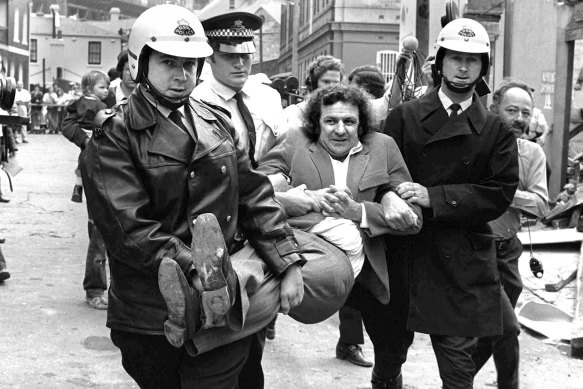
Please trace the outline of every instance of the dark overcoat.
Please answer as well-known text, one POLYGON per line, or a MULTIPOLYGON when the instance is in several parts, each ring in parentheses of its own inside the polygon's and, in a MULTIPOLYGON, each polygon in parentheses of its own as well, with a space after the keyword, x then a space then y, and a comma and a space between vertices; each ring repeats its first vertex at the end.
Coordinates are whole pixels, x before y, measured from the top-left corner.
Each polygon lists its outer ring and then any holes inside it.
POLYGON ((398 257, 407 263, 409 275, 409 306, 408 329, 431 334, 472 337, 502 334, 501 305, 501 288, 496 265, 496 254, 488 221, 495 219, 507 209, 512 200, 518 184, 518 165, 516 141, 509 127, 501 122, 500 118, 485 110, 475 94, 473 104, 455 119, 450 119, 439 98, 436 89, 420 99, 403 104, 392 110, 386 121, 385 132, 393 137, 399 147, 414 181, 428 188, 431 209, 424 209, 424 224, 419 234, 400 238, 400 242, 393 248, 402 254, 398 257))

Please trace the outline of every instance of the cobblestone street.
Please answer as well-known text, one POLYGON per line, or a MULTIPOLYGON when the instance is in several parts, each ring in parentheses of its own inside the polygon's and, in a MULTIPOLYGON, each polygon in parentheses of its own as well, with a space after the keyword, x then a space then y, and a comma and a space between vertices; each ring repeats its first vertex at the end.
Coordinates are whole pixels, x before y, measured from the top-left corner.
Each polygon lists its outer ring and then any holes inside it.
MULTIPOLYGON (((82 286, 87 242, 86 205, 70 202, 78 150, 61 135, 30 135, 30 144, 20 145, 18 158, 24 169, 14 180, 14 193, 10 193, 3 172, 1 178, 2 190, 12 202, 0 205, 0 237, 7 238, 2 247, 12 277, 0 286, 0 388, 128 388, 137 387, 122 368, 120 354, 109 339, 109 331, 105 326, 106 312, 91 309, 86 305, 82 286)), ((264 363, 267 389, 321 389, 370 388, 370 376, 372 369, 355 366, 335 358, 335 347, 338 336, 338 317, 333 317, 320 324, 306 326, 280 315, 276 339, 265 344, 264 363)), ((526 331, 521 332, 521 387, 528 389, 583 389, 583 360, 572 359, 554 345, 550 344, 526 331)), ((440 383, 434 356, 427 336, 418 334, 403 371, 407 389, 438 388, 440 383)), ((476 379, 475 388, 496 388, 495 365, 490 361, 476 379)), ((373 359, 372 345, 367 338, 364 350, 367 357, 373 359)), ((527 290, 522 298, 532 298, 527 290)))

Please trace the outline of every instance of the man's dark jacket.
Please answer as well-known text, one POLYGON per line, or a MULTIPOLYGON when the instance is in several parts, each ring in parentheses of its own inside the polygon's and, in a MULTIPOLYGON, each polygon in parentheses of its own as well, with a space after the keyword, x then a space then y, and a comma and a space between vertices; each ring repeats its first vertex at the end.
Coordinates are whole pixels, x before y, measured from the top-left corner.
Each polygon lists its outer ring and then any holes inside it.
POLYGON ((397 237, 401 240, 393 249, 402 252, 398 257, 408 265, 410 295, 408 325, 409 330, 432 334, 471 337, 502 334, 501 305, 501 288, 496 263, 496 255, 490 228, 487 222, 496 218, 507 209, 512 200, 518 184, 518 165, 516 141, 509 127, 495 115, 486 111, 474 93, 472 105, 455 119, 450 119, 438 96, 438 88, 418 100, 405 103, 392 110, 386 121, 385 132, 395 139, 414 181, 428 188, 432 210, 424 209, 424 224, 419 234, 406 237, 397 237))
POLYGON ((210 212, 216 215, 229 248, 233 247, 238 224, 274 274, 280 275, 290 264, 286 254, 298 252, 297 244, 283 210, 273 198, 273 190, 267 177, 250 169, 249 159, 227 116, 205 104, 189 99, 186 109, 190 112, 196 129, 196 140, 159 112, 146 98, 142 88, 138 85, 139 90, 117 108, 101 111, 102 129, 96 129, 92 139, 83 154, 82 176, 90 211, 107 247, 110 263, 111 277, 107 326, 114 329, 147 334, 163 334, 163 324, 168 312, 158 287, 157 274, 161 258, 170 257, 177 261, 184 271, 192 264, 190 247, 192 224, 199 214, 210 212))

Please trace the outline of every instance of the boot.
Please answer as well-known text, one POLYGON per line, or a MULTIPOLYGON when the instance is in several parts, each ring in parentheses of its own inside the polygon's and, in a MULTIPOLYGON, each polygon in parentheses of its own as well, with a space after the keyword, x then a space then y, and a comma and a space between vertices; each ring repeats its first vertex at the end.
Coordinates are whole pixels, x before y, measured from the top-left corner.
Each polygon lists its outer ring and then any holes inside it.
POLYGON ((204 318, 203 328, 217 327, 226 325, 227 314, 235 302, 237 278, 232 266, 221 228, 214 214, 206 213, 198 216, 193 227, 191 248, 193 257, 193 264, 203 289, 201 298, 204 318))
POLYGON ((2 193, 0 191, 0 203, 9 203, 10 201, 10 199, 4 197, 2 193))
POLYGON ((164 324, 164 332, 167 339, 172 346, 179 348, 186 344, 188 340, 193 338, 196 331, 200 326, 198 318, 200 308, 198 302, 199 299, 194 289, 190 284, 177 262, 170 258, 164 257, 160 264, 158 272, 158 282, 160 291, 166 303, 168 312, 168 318, 164 324))
POLYGON ((403 383, 402 376, 401 372, 397 377, 392 378, 388 380, 384 380, 377 376, 373 370, 371 381, 372 385, 372 389, 403 389, 403 383))

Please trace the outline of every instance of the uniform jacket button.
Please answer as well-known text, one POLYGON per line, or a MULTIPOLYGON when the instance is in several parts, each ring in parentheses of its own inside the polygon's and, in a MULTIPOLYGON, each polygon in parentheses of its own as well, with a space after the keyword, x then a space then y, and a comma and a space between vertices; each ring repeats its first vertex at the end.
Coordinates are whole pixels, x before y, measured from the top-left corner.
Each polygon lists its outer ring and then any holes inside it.
POLYGON ((230 222, 230 221, 232 218, 229 214, 226 218, 226 221, 229 222, 230 222))
POLYGON ((454 200, 450 203, 454 206, 458 205, 457 204, 457 201, 454 200))
POLYGON ((190 177, 192 180, 195 176, 195 173, 193 172, 194 171, 190 172, 190 177))
POLYGON ((224 175, 227 171, 227 170, 226 166, 222 166, 221 169, 221 171, 224 175))

